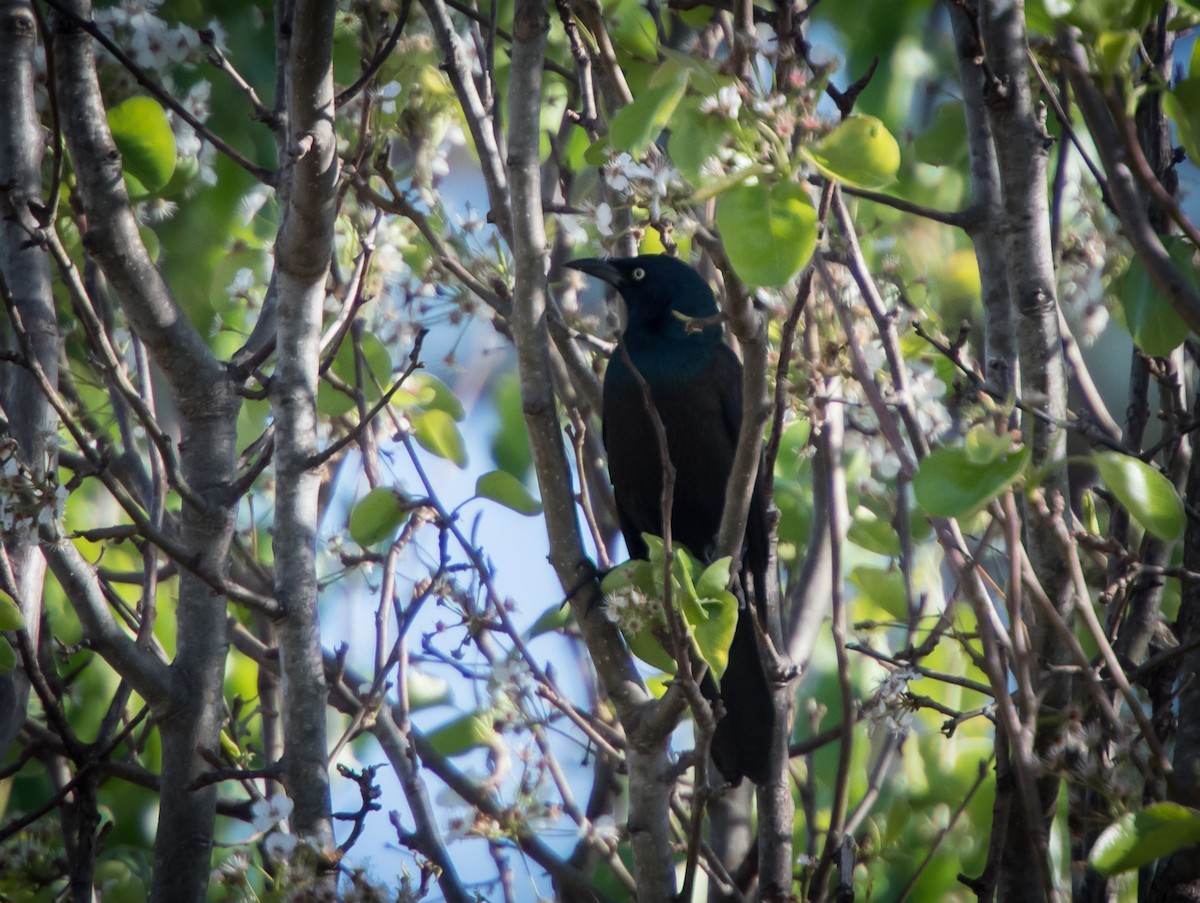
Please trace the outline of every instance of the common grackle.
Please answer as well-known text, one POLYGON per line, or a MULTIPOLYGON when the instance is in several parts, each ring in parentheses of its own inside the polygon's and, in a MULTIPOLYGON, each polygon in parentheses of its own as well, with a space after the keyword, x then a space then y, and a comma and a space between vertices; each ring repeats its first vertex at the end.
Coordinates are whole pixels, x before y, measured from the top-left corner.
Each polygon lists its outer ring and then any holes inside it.
MULTIPOLYGON (((670 457, 677 471, 671 521, 673 539, 705 563, 713 559, 742 417, 742 365, 723 339, 719 324, 688 331, 686 320, 714 317, 719 311, 712 290, 695 270, 676 259, 655 254, 622 259, 578 259, 565 264, 613 285, 627 304, 627 324, 622 339, 629 359, 618 349, 608 364, 603 387, 603 435, 622 533, 631 557, 645 559, 648 551, 641 534, 662 535, 662 468, 658 442, 641 388, 628 360, 649 386, 654 405, 664 425, 670 457)), ((743 603, 719 692, 726 714, 718 721, 712 743, 712 758, 727 781, 736 785, 744 775, 760 785, 766 782, 774 713, 770 694, 759 659, 753 622, 743 603)), ((752 589, 760 618, 765 625, 766 580, 769 556, 765 507, 760 488, 756 482, 746 527, 740 596, 743 601, 752 589)), ((715 681, 707 673, 700 687, 711 703, 719 697, 715 681)))

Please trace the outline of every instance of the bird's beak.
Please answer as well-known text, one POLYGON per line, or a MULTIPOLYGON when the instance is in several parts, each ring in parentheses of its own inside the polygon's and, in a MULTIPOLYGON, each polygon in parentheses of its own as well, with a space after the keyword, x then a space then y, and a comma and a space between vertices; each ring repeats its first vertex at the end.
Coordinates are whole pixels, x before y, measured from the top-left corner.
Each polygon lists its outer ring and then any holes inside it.
POLYGON ((569 261, 564 264, 565 267, 572 268, 599 279, 615 287, 620 285, 623 280, 621 272, 609 261, 597 258, 587 258, 569 261))

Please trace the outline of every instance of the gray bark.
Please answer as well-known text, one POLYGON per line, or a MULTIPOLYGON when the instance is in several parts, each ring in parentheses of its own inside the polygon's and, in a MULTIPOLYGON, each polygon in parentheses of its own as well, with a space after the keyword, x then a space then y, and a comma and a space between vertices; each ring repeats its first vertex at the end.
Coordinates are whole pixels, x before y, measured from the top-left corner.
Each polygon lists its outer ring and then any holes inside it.
MULTIPOLYGON (((1043 410, 1051 419, 1027 417, 1022 428, 1036 468, 1047 468, 1042 487, 1051 513, 1045 517, 1026 517, 1024 542, 1038 580, 1060 615, 1069 622, 1074 604, 1067 569, 1063 567, 1053 521, 1069 511, 1066 469, 1047 467, 1065 458, 1065 432, 1059 426, 1067 417, 1067 386, 1058 316, 1047 185, 1047 160, 1050 141, 1044 125, 1045 110, 1034 106, 1029 80, 1023 3, 1018 0, 1001 10, 998 5, 984 4, 979 25, 985 37, 987 60, 995 77, 984 84, 984 98, 994 140, 1003 208, 1002 224, 1008 293, 1016 314, 1020 397, 1043 410)), ((1046 840, 1057 802, 1059 780, 1049 776, 1038 779, 1037 812, 1024 805, 1014 806, 1008 821, 997 886, 999 901, 1044 899, 1047 891, 1043 881, 1049 867, 1029 868, 1031 854, 1046 863, 1046 840)), ((1031 692, 1019 693, 1022 722, 1039 724, 1034 743, 1038 755, 1055 742, 1054 719, 1039 716, 1063 711, 1071 696, 1070 680, 1040 669, 1031 692), (1040 712, 1028 711, 1035 704, 1040 712)), ((1037 659, 1043 665, 1065 664, 1070 656, 1056 633, 1039 625, 1040 619, 1026 613, 1037 659)))
POLYGON ((281 166, 286 201, 276 251, 276 281, 278 292, 277 368, 272 383, 271 400, 276 423, 275 452, 277 481, 274 541, 277 592, 284 614, 277 628, 280 643, 285 735, 285 784, 295 807, 290 821, 293 832, 322 848, 333 849, 326 727, 327 690, 323 671, 315 555, 320 478, 311 463, 318 450, 316 401, 323 306, 333 243, 338 167, 333 122, 332 44, 335 4, 326 0, 300 0, 294 5, 290 43, 286 49, 288 137, 281 166))
MULTIPOLYGON (((45 251, 31 242, 29 229, 38 228, 29 205, 41 203, 41 165, 45 143, 34 103, 36 25, 32 5, 28 0, 13 0, 0 4, 0 281, 19 312, 31 351, 52 385, 57 385, 58 335, 48 261, 45 251)), ((20 367, 8 366, 0 369, 0 436, 10 436, 17 444, 17 458, 36 482, 56 472, 56 415, 34 378, 20 367)), ((5 543, 16 583, 16 601, 21 608, 33 649, 38 648, 45 562, 32 533, 7 537, 5 543)), ((0 755, 11 745, 24 721, 31 685, 21 668, 0 678, 0 755)))
MULTIPOLYGON (((183 504, 181 542, 188 556, 211 574, 225 575, 234 525, 236 465, 236 416, 241 403, 225 370, 175 301, 143 245, 121 175, 121 158, 109 131, 97 77, 92 40, 64 15, 55 14, 51 21, 55 42, 54 73, 64 132, 75 169, 82 211, 86 216, 85 248, 100 266, 127 319, 167 379, 181 418, 180 476, 199 500, 183 504)), ((189 786, 207 768, 198 750, 217 748, 223 712, 223 683, 227 645, 225 629, 226 598, 189 570, 179 576, 176 653, 165 698, 151 699, 163 745, 160 805, 151 899, 174 902, 204 899, 209 876, 217 792, 215 784, 193 791, 189 786)), ((90 3, 80 0, 69 5, 69 11, 85 21, 91 18, 90 3)), ((123 676, 127 671, 118 658, 109 659, 123 676)), ((86 602, 72 598, 77 609, 86 602)))
POLYGON ((550 559, 565 590, 581 588, 570 601, 605 691, 613 701, 628 737, 629 823, 635 869, 640 895, 649 900, 670 900, 676 889, 670 846, 669 793, 672 778, 668 747, 671 728, 677 723, 681 708, 667 710, 650 699, 614 626, 607 619, 582 544, 569 469, 552 391, 546 318, 545 240, 537 147, 541 73, 548 22, 544 6, 537 0, 524 0, 517 5, 514 18, 513 64, 510 77, 509 176, 511 180, 513 249, 516 269, 513 330, 517 351, 523 405, 550 542, 550 559))

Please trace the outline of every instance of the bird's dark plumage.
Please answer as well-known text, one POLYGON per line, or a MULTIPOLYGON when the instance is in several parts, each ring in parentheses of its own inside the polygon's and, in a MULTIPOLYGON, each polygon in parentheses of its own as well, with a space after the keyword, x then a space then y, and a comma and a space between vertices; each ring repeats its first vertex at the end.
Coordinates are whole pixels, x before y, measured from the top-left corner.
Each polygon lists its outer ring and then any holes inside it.
MULTIPOLYGON (((711 289, 695 270, 674 258, 645 254, 634 258, 575 260, 566 265, 613 284, 626 303, 628 317, 622 341, 633 364, 648 386, 665 430, 676 479, 671 522, 673 539, 706 563, 713 558, 742 417, 742 367, 733 351, 723 341, 719 324, 689 333, 685 320, 713 317, 719 312, 711 289)), ((661 501, 662 469, 657 439, 639 383, 620 349, 609 362, 603 387, 603 435, 622 532, 631 557, 646 558, 648 552, 640 534, 662 535, 661 501)), ((753 624, 747 610, 741 610, 719 694, 726 710, 713 737, 712 756, 725 779, 736 784, 743 776, 765 784, 774 714, 770 693, 759 660, 753 624)), ((768 541, 764 502, 756 484, 747 521, 741 585, 753 589, 760 617, 765 618, 768 541)), ((711 702, 717 699, 717 687, 709 675, 701 685, 711 702)))

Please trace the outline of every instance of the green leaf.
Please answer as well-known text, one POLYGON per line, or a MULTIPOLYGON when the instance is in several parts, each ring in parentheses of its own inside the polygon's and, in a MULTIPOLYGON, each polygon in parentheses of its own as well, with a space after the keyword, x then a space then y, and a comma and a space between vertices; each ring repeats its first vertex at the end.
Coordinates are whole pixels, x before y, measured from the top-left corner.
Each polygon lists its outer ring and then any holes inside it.
POLYGON ((124 173, 131 178, 130 193, 135 196, 155 193, 167 184, 175 168, 176 150, 174 136, 163 108, 153 98, 141 96, 127 99, 108 111, 108 123, 115 142, 121 154, 124 173))
POLYGON ((527 638, 531 639, 546 633, 563 631, 574 619, 569 604, 556 603, 543 612, 528 631, 527 638))
POLYGON ((918 159, 924 163, 935 166, 952 166, 963 160, 967 152, 967 144, 964 105, 962 101, 954 101, 941 104, 935 111, 930 124, 914 141, 913 147, 918 159))
POLYGON ((10 673, 15 669, 17 659, 15 651, 6 637, 0 637, 0 675, 10 673))
POLYGON ((26 624, 25 618, 14 600, 4 592, 0 590, 0 630, 15 630, 24 628, 26 624))
POLYGON ((876 512, 860 504, 854 511, 851 524, 846 537, 857 546, 880 555, 894 556, 899 554, 900 544, 896 529, 891 522, 879 517, 876 512))
POLYGON ((405 386, 418 395, 422 407, 444 411, 456 421, 462 421, 465 417, 465 410, 461 402, 450 388, 435 376, 427 372, 416 372, 407 380, 405 386))
POLYGON ((595 167, 603 166, 608 160, 612 146, 611 138, 608 134, 600 137, 589 145, 583 155, 584 161, 589 165, 595 167))
POLYGON ((1130 62, 1140 40, 1140 35, 1135 31, 1117 31, 1105 30, 1096 35, 1093 46, 1093 57, 1101 74, 1110 77, 1130 72, 1130 62))
POLYGON ((1089 864, 1105 877, 1132 870, 1166 856, 1182 847, 1200 841, 1200 812, 1176 803, 1160 802, 1134 813, 1128 813, 1104 830, 1096 841, 1089 855, 1089 864))
POLYGON ((705 162, 719 151, 730 132, 730 128, 720 117, 700 110, 701 97, 687 97, 682 100, 670 123, 671 131, 668 145, 672 161, 681 174, 694 186, 701 182, 701 170, 705 162))
MULTIPOLYGON (((393 367, 390 353, 382 341, 372 333, 368 332, 362 335, 359 342, 362 354, 362 383, 361 389, 365 402, 369 405, 377 402, 390 383, 393 367)), ((318 410, 327 416, 338 417, 349 413, 356 408, 356 399, 323 380, 318 386, 318 410)), ((330 369, 340 381, 351 387, 357 387, 360 381, 354 344, 349 338, 340 345, 330 369)))
POLYGON ((690 198, 692 204, 699 204, 714 197, 725 194, 731 189, 746 182, 751 181, 770 172, 769 168, 760 164, 752 164, 706 182, 690 198))
POLYGON ((852 571, 848 578, 851 584, 858 588, 861 594, 878 606, 891 617, 903 621, 908 615, 907 601, 903 578, 899 571, 887 569, 859 566, 852 571))
POLYGON ((716 594, 698 601, 688 599, 683 602, 682 609, 690 626, 701 656, 707 662, 718 682, 725 672, 728 662, 728 652, 736 627, 738 616, 738 601, 732 593, 723 590, 716 594))
POLYGON ((397 528, 406 521, 411 510, 411 503, 405 495, 389 487, 376 487, 360 500, 351 511, 348 525, 351 538, 361 546, 367 547, 391 538, 397 528))
POLYGON ((785 284, 799 272, 811 257, 817 237, 817 215, 806 190, 796 183, 784 182, 771 186, 760 180, 756 185, 738 185, 721 195, 717 205, 716 218, 729 257, 740 277, 750 286, 776 286, 785 284))
POLYGON ((644 6, 638 5, 621 12, 619 21, 610 30, 611 39, 616 46, 637 59, 653 62, 657 60, 657 28, 652 14, 644 6))
POLYGON ((655 573, 661 569, 661 562, 657 565, 650 561, 631 559, 612 568, 601 580, 601 592, 606 596, 622 595, 635 591, 652 596, 659 593, 659 589, 656 585, 655 573))
POLYGON ((504 471, 497 470, 483 474, 477 479, 476 496, 490 499, 518 513, 528 516, 539 514, 542 510, 542 504, 530 494, 522 483, 515 477, 504 471))
POLYGON ((1029 448, 1021 448, 991 462, 983 464, 975 462, 964 448, 941 448, 932 452, 923 459, 914 478, 913 484, 916 500, 927 513, 936 517, 960 517, 978 510, 996 497, 1015 481, 1027 464, 1030 454, 1029 448))
POLYGON ((431 453, 451 461, 461 468, 465 467, 468 459, 464 442, 451 415, 440 409, 431 409, 423 412, 414 419, 414 435, 420 445, 431 453))
POLYGON ((1128 511, 1131 516, 1148 531, 1163 540, 1174 540, 1182 534, 1185 524, 1184 507, 1172 483, 1156 469, 1136 458, 1111 451, 1093 453, 1092 459, 1105 485, 1128 511))
POLYGON ((637 658, 649 665, 669 674, 674 674, 677 670, 675 661, 666 651, 658 640, 654 633, 654 626, 648 623, 644 628, 635 633, 622 630, 623 635, 630 650, 637 658))
POLYGON ((1174 88, 1162 94, 1163 110, 1177 126, 1179 140, 1192 162, 1200 161, 1200 70, 1193 69, 1194 76, 1175 84, 1174 88))
POLYGON ((630 153, 634 157, 640 156, 665 128, 686 90, 688 73, 686 69, 675 67, 675 76, 667 82, 648 89, 614 116, 610 128, 609 136, 612 148, 630 153))
POLYGON ((497 429, 491 438, 490 449, 492 457, 498 467, 523 480, 530 472, 532 465, 532 454, 523 412, 519 382, 514 374, 506 374, 497 381, 494 391, 493 407, 498 419, 497 429))
POLYGON ((428 734, 427 739, 436 751, 445 756, 452 757, 480 747, 497 747, 504 742, 493 726, 490 718, 486 712, 477 711, 460 715, 428 734))
POLYGON ((980 425, 971 428, 964 438, 964 450, 972 464, 988 465, 997 460, 1005 457, 1012 452, 1014 444, 1014 438, 1008 433, 999 433, 980 425))
POLYGON ((449 682, 444 678, 428 674, 418 668, 410 667, 406 674, 409 708, 414 710, 452 703, 453 697, 449 682))
MULTIPOLYGON (((1185 322, 1164 297, 1140 258, 1134 256, 1120 284, 1120 297, 1127 327, 1138 347, 1150 356, 1167 356, 1187 338, 1189 330, 1185 322)), ((1182 237, 1165 237, 1164 245, 1180 274, 1195 286, 1200 286, 1192 261, 1194 248, 1182 237)))
POLYGON ((728 589, 732 558, 727 556, 717 560, 708 565, 695 583, 696 596, 701 599, 717 598, 728 589))
POLYGON ((895 139, 878 118, 855 114, 842 121, 814 148, 803 150, 804 155, 828 178, 856 187, 871 190, 881 188, 894 181, 900 165, 900 149, 895 139))
MULTIPOLYGON (((662 240, 662 234, 654 225, 647 225, 644 229, 642 237, 638 245, 638 253, 642 255, 657 255, 666 254, 667 250, 662 240)), ((676 233, 672 237, 676 239, 676 253, 679 258, 685 260, 690 259, 692 241, 690 236, 684 234, 676 233)))
POLYGON ((1081 29, 1086 34, 1095 34, 1113 29, 1129 29, 1135 32, 1140 32, 1148 22, 1152 13, 1163 5, 1161 0, 1099 0, 1073 0, 1059 16, 1062 20, 1081 29))

